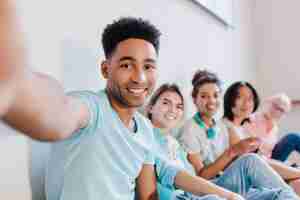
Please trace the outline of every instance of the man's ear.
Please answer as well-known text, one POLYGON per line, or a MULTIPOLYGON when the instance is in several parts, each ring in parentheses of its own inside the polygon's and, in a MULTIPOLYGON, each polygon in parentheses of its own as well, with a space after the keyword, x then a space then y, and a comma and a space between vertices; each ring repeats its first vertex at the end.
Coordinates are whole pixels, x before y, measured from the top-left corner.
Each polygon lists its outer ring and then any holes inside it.
POLYGON ((104 78, 107 79, 108 77, 109 64, 107 60, 103 60, 105 61, 102 61, 100 65, 101 65, 101 72, 104 78))

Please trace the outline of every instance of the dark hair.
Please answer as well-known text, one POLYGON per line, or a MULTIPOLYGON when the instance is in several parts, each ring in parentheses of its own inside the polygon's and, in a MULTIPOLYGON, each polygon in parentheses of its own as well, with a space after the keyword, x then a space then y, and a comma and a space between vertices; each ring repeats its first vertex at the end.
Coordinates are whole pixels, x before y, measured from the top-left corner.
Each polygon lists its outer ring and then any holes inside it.
POLYGON ((233 120, 234 116, 232 109, 235 105, 235 102, 239 94, 239 89, 242 87, 248 87, 251 91, 253 95, 254 101, 254 107, 253 111, 254 113, 257 109, 259 105, 260 101, 257 91, 255 89, 250 83, 242 81, 241 81, 233 83, 231 86, 229 86, 224 95, 224 100, 223 105, 224 109, 224 113, 223 117, 226 118, 231 121, 233 120))
POLYGON ((133 38, 142 39, 147 41, 151 43, 154 47, 157 53, 159 52, 159 38, 161 34, 159 30, 153 25, 148 21, 141 19, 143 18, 124 17, 114 21, 112 24, 107 25, 102 34, 102 43, 104 51, 106 58, 109 58, 113 53, 119 43, 127 39, 133 38))
POLYGON ((206 70, 197 70, 194 75, 192 81, 193 88, 192 93, 192 97, 195 98, 197 97, 198 91, 201 86, 207 83, 212 83, 216 84, 221 90, 221 82, 219 78, 218 78, 216 74, 206 70))
MULTIPOLYGON (((149 103, 148 102, 148 107, 155 105, 159 98, 162 94, 168 91, 177 93, 180 97, 182 101, 182 102, 184 106, 184 98, 178 86, 179 85, 166 83, 164 84, 162 84, 154 93, 151 97, 149 103)), ((151 121, 152 116, 148 109, 146 115, 151 121)))

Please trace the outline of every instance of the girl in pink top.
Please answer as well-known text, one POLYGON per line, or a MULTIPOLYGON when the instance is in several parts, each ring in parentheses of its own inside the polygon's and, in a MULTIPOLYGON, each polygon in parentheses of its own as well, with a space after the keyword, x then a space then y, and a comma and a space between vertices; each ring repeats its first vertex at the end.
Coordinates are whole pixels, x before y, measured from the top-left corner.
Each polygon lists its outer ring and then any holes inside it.
POLYGON ((260 138, 262 140, 262 144, 259 149, 261 153, 269 158, 272 156, 272 151, 278 140, 277 134, 278 130, 277 124, 281 117, 285 114, 289 112, 291 108, 291 101, 287 95, 283 94, 280 94, 273 96, 264 101, 258 111, 250 115, 248 119, 243 123, 242 128, 244 132, 249 136, 256 137, 260 138))
POLYGON ((259 108, 260 99, 255 89, 249 82, 236 82, 229 87, 225 93, 224 98, 224 121, 230 131, 233 131, 239 135, 241 139, 254 136, 261 138, 263 144, 258 151, 266 158, 270 165, 272 167, 292 186, 300 197, 300 169, 291 167, 280 161, 284 161, 292 151, 300 151, 300 134, 288 134, 278 141, 277 136, 278 129, 277 128, 277 121, 293 107, 299 103, 299 101, 290 101, 286 95, 280 95, 274 96, 264 101, 259 108))

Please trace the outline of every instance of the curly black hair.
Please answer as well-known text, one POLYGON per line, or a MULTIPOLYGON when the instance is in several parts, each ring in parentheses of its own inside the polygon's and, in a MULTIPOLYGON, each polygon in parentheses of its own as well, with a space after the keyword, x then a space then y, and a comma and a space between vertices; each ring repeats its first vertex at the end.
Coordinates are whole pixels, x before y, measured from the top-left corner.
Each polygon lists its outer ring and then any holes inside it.
POLYGON ((207 83, 212 83, 216 84, 221 90, 221 85, 222 85, 221 81, 216 74, 211 72, 207 70, 197 70, 194 75, 192 81, 193 88, 192 93, 192 97, 195 98, 197 97, 198 91, 201 86, 207 83))
POLYGON ((161 33, 154 25, 147 21, 141 18, 126 17, 122 17, 117 20, 113 21, 113 23, 107 25, 102 34, 102 43, 104 51, 106 58, 110 57, 116 48, 119 43, 127 39, 132 38, 142 39, 147 41, 151 43, 154 47, 158 55, 160 43, 159 40, 161 33))

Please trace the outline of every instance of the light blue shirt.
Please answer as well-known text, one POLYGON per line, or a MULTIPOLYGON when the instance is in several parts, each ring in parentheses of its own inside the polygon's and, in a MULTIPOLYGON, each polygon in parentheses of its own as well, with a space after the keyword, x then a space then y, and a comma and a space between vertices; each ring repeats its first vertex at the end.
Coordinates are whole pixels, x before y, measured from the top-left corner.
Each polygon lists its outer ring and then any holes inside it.
MULTIPOLYGON (((158 176, 160 176, 161 170, 161 160, 165 160, 177 167, 182 169, 183 170, 188 172, 193 175, 195 175, 195 172, 193 167, 189 162, 187 159, 187 154, 173 136, 164 134, 161 129, 155 128, 154 129, 154 135, 157 146, 157 151, 160 156, 160 158, 156 160, 155 165, 156 163, 156 168, 158 176)), ((176 190, 173 186, 168 188, 159 183, 158 182, 157 186, 160 199, 164 200, 168 200, 173 199, 175 195, 176 196, 182 194, 182 196, 184 192, 180 190, 176 190)))
MULTIPOLYGON (((68 139, 53 144, 50 159, 46 176, 46 194, 48 200, 97 200, 101 199, 118 200, 133 200, 135 191, 135 182, 144 163, 154 165, 153 150, 154 141, 152 125, 148 120, 138 113, 134 115, 137 127, 137 132, 130 132, 128 128, 123 124, 118 115, 111 106, 105 91, 101 91, 96 93, 85 91, 69 93, 70 95, 79 98, 88 106, 90 114, 90 120, 88 126, 75 133, 68 139)), ((159 178, 165 186, 169 186, 173 185, 175 177, 178 171, 173 166, 163 165, 163 170, 159 178)))

